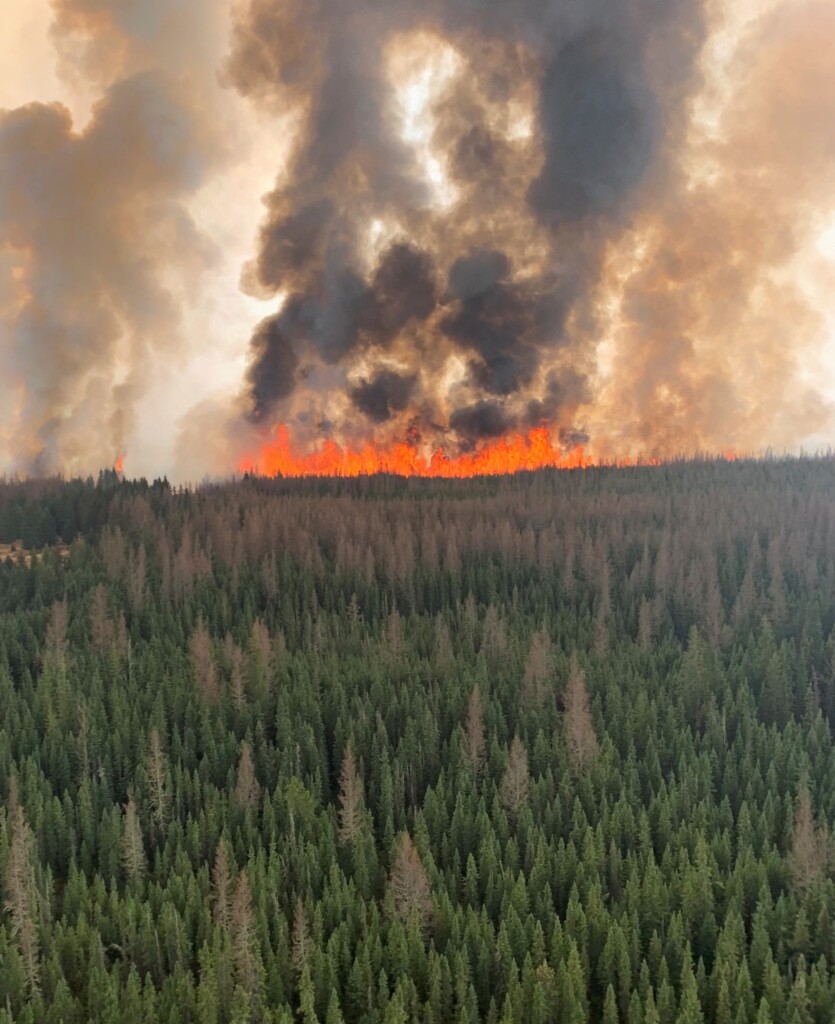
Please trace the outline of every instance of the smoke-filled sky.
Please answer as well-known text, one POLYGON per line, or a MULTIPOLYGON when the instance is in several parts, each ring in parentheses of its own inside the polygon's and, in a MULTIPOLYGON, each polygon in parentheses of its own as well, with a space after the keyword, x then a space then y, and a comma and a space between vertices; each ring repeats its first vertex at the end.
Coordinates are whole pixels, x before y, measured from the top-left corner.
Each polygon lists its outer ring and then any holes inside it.
POLYGON ((191 477, 234 470, 242 453, 283 422, 302 446, 329 436, 349 442, 402 440, 464 452, 509 432, 546 424, 566 447, 581 442, 601 457, 826 445, 835 435, 835 7, 830 0, 551 0, 388 0, 2 0, 0 46, 0 470, 91 472, 126 452, 129 472, 191 477))

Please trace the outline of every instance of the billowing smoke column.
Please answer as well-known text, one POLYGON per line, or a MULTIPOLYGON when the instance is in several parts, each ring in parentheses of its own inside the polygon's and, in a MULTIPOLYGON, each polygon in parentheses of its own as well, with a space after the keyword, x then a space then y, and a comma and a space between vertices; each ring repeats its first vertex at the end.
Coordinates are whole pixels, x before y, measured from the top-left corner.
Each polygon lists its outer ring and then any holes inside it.
POLYGON ((167 0, 53 0, 53 35, 64 77, 99 96, 88 122, 78 129, 65 105, 36 103, 0 112, 0 429, 0 455, 4 464, 22 472, 86 471, 110 463, 123 449, 151 361, 183 345, 180 309, 183 297, 209 259, 210 247, 197 230, 187 205, 220 153, 214 126, 201 102, 201 85, 215 73, 205 62, 206 5, 194 0, 172 4, 167 0))
POLYGON ((248 380, 254 418, 267 421, 290 415, 318 431, 323 423, 354 436, 396 420, 394 431, 452 433, 463 445, 549 420, 569 426, 587 394, 586 373, 594 364, 587 334, 572 324, 598 276, 604 246, 628 215, 649 169, 664 162, 659 142, 678 111, 665 109, 665 97, 685 94, 702 37, 701 15, 695 3, 492 4, 446 3, 340 4, 254 0, 237 30, 229 73, 236 87, 257 100, 298 110, 299 135, 289 174, 267 200, 268 212, 247 284, 259 293, 282 292, 283 308, 256 328, 248 380), (663 45, 669 53, 664 68, 650 69, 650 48, 663 45))
POLYGON ((560 428, 564 445, 591 438, 600 454, 659 453, 794 443, 823 426, 828 410, 804 379, 799 355, 814 332, 807 303, 784 270, 807 239, 835 165, 834 72, 821 40, 835 28, 831 4, 786 1, 736 35, 732 66, 724 68, 709 44, 712 8, 696 0, 574 0, 330 2, 323 0, 248 0, 235 30, 227 78, 261 108, 294 112, 296 135, 292 160, 267 199, 257 256, 243 277, 252 294, 279 297, 279 309, 254 331, 247 381, 249 417, 265 429, 286 421, 303 440, 331 434, 347 441, 417 437, 466 450, 482 441, 543 423, 560 428))

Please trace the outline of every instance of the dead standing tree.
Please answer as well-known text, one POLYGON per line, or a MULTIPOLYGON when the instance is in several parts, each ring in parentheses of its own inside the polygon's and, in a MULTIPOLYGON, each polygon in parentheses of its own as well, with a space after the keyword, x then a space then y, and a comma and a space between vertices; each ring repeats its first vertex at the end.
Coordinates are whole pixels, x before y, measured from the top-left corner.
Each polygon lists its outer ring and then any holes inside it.
POLYGON ((40 955, 38 929, 38 897, 32 861, 33 851, 32 835, 22 807, 13 793, 11 816, 10 841, 5 880, 6 895, 5 908, 10 917, 11 935, 18 945, 26 985, 30 995, 36 995, 40 990, 40 955))
POLYGON ((343 757, 339 783, 339 840, 344 843, 353 843, 359 834, 363 818, 363 785, 358 773, 351 743, 346 744, 343 757))
POLYGON ((569 676, 564 697, 564 715, 566 739, 569 760, 574 771, 581 771, 598 755, 599 747, 591 716, 589 698, 584 675, 580 669, 575 655, 572 655, 569 676))
POLYGON ((828 838, 825 832, 814 820, 808 787, 804 781, 800 787, 795 814, 792 844, 788 860, 793 885, 797 892, 804 895, 825 877, 828 864, 828 838))
POLYGON ((527 753, 518 735, 515 735, 511 744, 506 769, 500 785, 500 799, 506 810, 514 817, 518 814, 527 799, 530 779, 529 774, 527 753))
POLYGON ((430 883, 417 850, 408 832, 403 832, 389 879, 397 916, 406 921, 415 916, 423 930, 428 925, 433 906, 430 883))
POLYGON ((483 708, 479 688, 476 684, 469 699, 465 728, 465 749, 467 760, 477 776, 483 767, 485 756, 485 742, 483 714, 483 708))

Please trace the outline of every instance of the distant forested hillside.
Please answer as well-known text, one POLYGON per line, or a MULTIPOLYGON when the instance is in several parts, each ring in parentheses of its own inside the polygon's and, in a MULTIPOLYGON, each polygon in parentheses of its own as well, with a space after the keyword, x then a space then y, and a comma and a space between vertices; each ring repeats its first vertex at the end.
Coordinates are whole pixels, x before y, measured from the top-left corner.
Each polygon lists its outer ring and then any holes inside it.
POLYGON ((835 460, 814 459, 552 472, 461 482, 399 480, 243 481, 191 491, 117 479, 0 483, 0 1021, 39 1024, 227 1024, 233 1022, 425 1024, 830 1024, 835 1018, 835 891, 830 821, 835 820, 835 460))

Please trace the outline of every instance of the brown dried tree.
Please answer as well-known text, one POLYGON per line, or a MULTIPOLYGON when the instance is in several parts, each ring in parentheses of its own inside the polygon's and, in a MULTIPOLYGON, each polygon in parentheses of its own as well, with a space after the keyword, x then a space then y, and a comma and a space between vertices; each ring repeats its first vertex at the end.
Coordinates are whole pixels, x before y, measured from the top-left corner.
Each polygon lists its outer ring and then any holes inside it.
POLYGON ((390 876, 390 887, 393 897, 396 914, 404 921, 415 915, 422 929, 428 924, 433 905, 430 883, 417 850, 408 832, 403 832, 390 876))
POLYGON ((654 602, 644 596, 640 601, 638 621, 638 642, 642 651, 649 652, 652 648, 654 642, 656 629, 656 611, 654 602))
POLYGON ((140 880, 144 875, 146 866, 145 853, 141 825, 135 801, 132 792, 129 795, 123 819, 122 850, 124 867, 127 877, 134 882, 140 880))
POLYGON ((11 935, 17 944, 22 963, 26 985, 30 995, 36 995, 40 990, 40 954, 37 922, 38 914, 38 897, 32 862, 33 848, 31 831, 22 808, 13 790, 12 800, 9 849, 5 875, 6 900, 5 907, 9 916, 11 935))
POLYGON ((246 870, 242 870, 238 878, 232 902, 232 941, 236 981, 251 997, 254 1001, 258 1001, 263 982, 263 966, 260 960, 252 901, 252 894, 246 870))
POLYGON ((240 647, 232 641, 231 637, 227 636, 227 656, 229 668, 229 694, 232 705, 239 714, 246 708, 246 694, 244 668, 244 655, 240 647))
POLYGON ((521 692, 523 701, 530 707, 540 709, 544 707, 548 698, 549 686, 553 665, 553 656, 551 640, 544 627, 533 634, 531 645, 525 666, 522 682, 521 692))
POLYGON ((155 725, 151 731, 149 747, 147 772, 149 789, 148 794, 148 802, 151 814, 151 820, 159 832, 163 831, 167 817, 169 800, 166 761, 162 746, 158 729, 155 725))
POLYGON ((81 781, 90 777, 91 771, 89 744, 89 724, 86 705, 81 701, 78 707, 78 727, 77 740, 80 777, 81 781))
POLYGON ((362 823, 363 793, 363 785, 358 773, 351 743, 347 742, 342 761, 339 786, 339 839, 344 843, 350 843, 354 841, 359 833, 362 823))
POLYGON ((242 745, 240 758, 237 771, 235 798, 239 806, 246 809, 253 809, 257 806, 260 795, 260 786, 256 776, 249 743, 245 740, 242 745))
POLYGON ((306 912, 302 899, 298 898, 294 910, 292 930, 292 960, 295 971, 299 977, 308 963, 310 955, 310 939, 306 912))
POLYGON ((146 552, 144 544, 140 544, 136 552, 129 555, 129 567, 127 580, 128 588, 128 594, 132 607, 136 610, 141 609, 144 603, 146 588, 146 552))
POLYGON ((484 731, 483 710, 479 687, 475 685, 469 699, 465 728, 465 750, 467 759, 473 770, 477 774, 482 770, 485 757, 485 738, 484 731))
POLYGON ((597 755, 599 747, 590 712, 589 699, 584 676, 578 665, 576 655, 572 655, 568 681, 564 697, 566 741, 570 763, 575 770, 581 770, 597 755))
POLYGON ((449 629, 445 621, 439 616, 437 616, 435 626, 434 659, 435 666, 440 670, 447 670, 452 663, 454 655, 452 641, 449 629))
POLYGON ((397 608, 393 608, 388 617, 382 641, 383 652, 384 656, 393 661, 397 660, 403 650, 402 621, 397 608))
POLYGON ((123 534, 118 526, 114 527, 106 526, 102 532, 99 548, 104 561, 106 573, 110 579, 118 579, 125 566, 127 557, 126 544, 123 534))
POLYGON ((600 654, 608 650, 611 612, 611 578, 608 558, 605 551, 601 557, 601 563, 599 573, 599 595, 595 612, 594 635, 595 648, 600 654))
POLYGON ((272 661, 272 641, 269 630, 260 619, 256 619, 253 624, 249 644, 249 655, 250 675, 255 693, 262 693, 266 690, 272 661))
POLYGON ((793 886, 799 893, 804 894, 825 876, 828 859, 828 842, 824 830, 815 824, 808 787, 805 782, 800 787, 795 815, 792 844, 788 860, 793 886))
POLYGON ((527 799, 529 787, 529 775, 527 754, 519 736, 515 735, 511 744, 507 763, 500 787, 500 798, 503 805, 508 812, 515 817, 527 799))
POLYGON ((233 875, 226 839, 222 837, 217 845, 212 876, 212 904, 213 916, 216 924, 223 929, 229 930, 232 925, 233 875))
POLYGON ((107 590, 103 584, 99 583, 93 592, 90 610, 90 624, 92 644, 98 653, 103 654, 107 652, 113 644, 114 636, 114 626, 108 615, 108 607, 107 590))
POLYGON ((507 636, 504 622, 497 608, 491 602, 486 611, 483 626, 482 643, 481 648, 487 660, 489 665, 494 665, 497 661, 507 651, 507 636))
POLYGON ((68 609, 65 601, 55 601, 52 607, 50 621, 47 627, 46 639, 45 662, 51 667, 60 672, 65 671, 68 645, 67 639, 68 609))
POLYGON ((130 657, 130 639, 127 630, 127 626, 124 611, 119 610, 114 631, 117 650, 124 657, 130 657))
POLYGON ((212 702, 217 701, 219 694, 219 690, 216 670, 213 657, 211 639, 204 623, 200 620, 190 640, 190 650, 193 670, 198 688, 205 697, 212 702))

